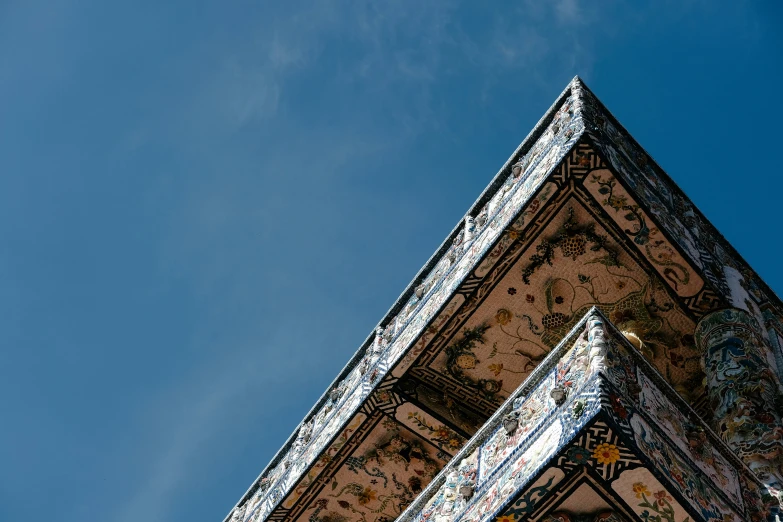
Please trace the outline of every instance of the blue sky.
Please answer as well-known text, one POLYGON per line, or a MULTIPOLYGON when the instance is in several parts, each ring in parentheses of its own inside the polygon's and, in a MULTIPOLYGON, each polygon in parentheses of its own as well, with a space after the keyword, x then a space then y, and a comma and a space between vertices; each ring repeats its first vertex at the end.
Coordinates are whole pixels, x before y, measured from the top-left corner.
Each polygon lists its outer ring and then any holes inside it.
POLYGON ((781 181, 778 157, 783 16, 775 2, 525 0, 478 5, 448 2, 132 1, 0 1, 0 239, 0 520, 139 522, 221 520, 525 135, 574 75, 578 73, 776 292, 783 291, 778 233, 781 181))

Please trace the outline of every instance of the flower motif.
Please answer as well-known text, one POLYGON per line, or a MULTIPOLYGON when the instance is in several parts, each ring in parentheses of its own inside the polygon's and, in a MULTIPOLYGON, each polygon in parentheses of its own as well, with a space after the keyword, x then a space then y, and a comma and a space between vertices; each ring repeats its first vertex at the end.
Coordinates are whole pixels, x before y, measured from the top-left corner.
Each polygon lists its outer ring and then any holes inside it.
POLYGON ((591 456, 591 452, 583 447, 575 446, 568 450, 567 454, 568 460, 577 464, 582 464, 587 463, 591 456))
POLYGON ((564 298, 561 296, 556 296, 555 299, 555 303, 557 304, 561 304, 564 302, 564 298))
POLYGON ((377 498, 377 492, 366 486, 363 491, 358 494, 358 501, 360 505, 365 505, 377 498))
POLYGON ((620 196, 612 195, 606 200, 606 204, 618 211, 627 205, 627 198, 624 196, 620 196))
POLYGON ((446 426, 441 426, 435 433, 437 437, 441 439, 445 439, 451 436, 451 430, 445 427, 446 426))
POLYGON ((531 304, 535 302, 535 298, 533 295, 529 294, 527 294, 526 297, 526 302, 531 304))
POLYGON ((638 482, 633 484, 632 488, 637 498, 642 498, 643 495, 649 495, 651 494, 647 487, 644 483, 638 482))
POLYGON ((475 356, 471 354, 462 354, 457 357, 455 363, 456 361, 457 366, 463 369, 470 369, 475 368, 477 361, 475 356))
POLYGON ((593 453, 593 457, 597 460, 599 464, 611 464, 619 460, 620 456, 619 450, 614 444, 602 443, 596 447, 593 453))
POLYGON ((667 493, 664 489, 655 493, 654 496, 658 505, 662 506, 666 503, 672 501, 672 499, 667 493))
POLYGON ((453 449, 458 449, 462 447, 462 441, 456 438, 450 438, 448 442, 449 447, 453 449))
POLYGON ((509 295, 515 295, 517 292, 516 288, 512 287, 509 287, 508 290, 507 289, 509 295))
POLYGON ((501 516, 496 519, 496 522, 516 522, 516 520, 513 516, 509 515, 503 515, 505 516, 501 516))
POLYGON ((486 379, 488 380, 482 380, 480 383, 481 388, 487 393, 492 393, 490 394, 498 393, 501 389, 502 385, 502 381, 497 381, 486 379))
POLYGON ((391 393, 387 390, 383 390, 376 392, 376 398, 379 402, 384 403, 390 402, 392 397, 391 398, 391 393))
POLYGON ((614 394, 610 394, 610 400, 614 411, 619 417, 623 419, 627 418, 628 414, 627 409, 623 405, 619 397, 614 394))
POLYGON ((687 488, 688 486, 685 481, 683 475, 677 471, 670 471, 671 475, 679 485, 683 488, 687 488))
POLYGON ((508 234, 509 239, 514 240, 516 240, 519 236, 519 232, 515 230, 510 230, 509 229, 508 234))
POLYGON ((513 315, 509 310, 505 309, 499 309, 496 314, 495 317, 496 322, 501 326, 506 325, 512 321, 513 315))
POLYGON ((492 364, 488 366, 488 369, 493 372, 494 375, 497 376, 500 374, 503 369, 503 364, 501 363, 497 363, 499 364, 492 364))
POLYGON ((528 210, 531 214, 537 211, 540 206, 541 202, 540 199, 536 198, 530 204, 528 210))

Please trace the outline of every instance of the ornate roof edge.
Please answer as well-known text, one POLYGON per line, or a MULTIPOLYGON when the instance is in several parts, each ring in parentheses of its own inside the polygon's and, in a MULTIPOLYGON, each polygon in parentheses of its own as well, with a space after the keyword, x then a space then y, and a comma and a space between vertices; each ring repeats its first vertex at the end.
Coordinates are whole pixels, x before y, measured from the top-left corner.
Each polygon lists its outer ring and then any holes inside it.
POLYGON ((489 184, 439 247, 423 266, 352 357, 302 420, 282 446, 224 518, 224 522, 229 522, 235 509, 242 505, 258 490, 261 480, 286 457, 302 428, 313 419, 330 399, 330 392, 338 387, 362 361, 367 353, 375 344, 375 340, 383 330, 416 294, 417 290, 425 279, 432 273, 435 268, 449 253, 454 243, 465 230, 466 224, 479 214, 487 203, 500 191, 513 171, 513 167, 529 152, 545 133, 560 109, 572 93, 577 94, 585 87, 581 79, 575 76, 504 164, 489 184))
MULTIPOLYGON (((656 173, 669 187, 674 192, 680 197, 688 201, 693 208, 699 221, 721 242, 720 246, 725 250, 742 265, 750 271, 754 278, 754 282, 760 286, 765 295, 779 312, 783 314, 783 300, 767 284, 744 258, 712 223, 693 201, 651 155, 633 136, 591 90, 577 76, 573 81, 580 80, 582 88, 599 111, 608 118, 624 137, 632 143, 649 158, 650 163, 656 173)), ((602 135, 606 135, 586 111, 584 116, 586 124, 591 122, 592 126, 588 128, 587 137, 592 139, 590 131, 597 131, 602 135)), ((617 171, 619 166, 613 165, 617 171)))
MULTIPOLYGON (((565 357, 581 343, 586 345, 585 352, 589 352, 588 368, 592 371, 594 354, 603 360, 608 351, 614 350, 612 343, 630 357, 648 379, 693 423, 699 426, 719 455, 726 459, 758 486, 763 486, 755 473, 732 450, 660 374, 656 368, 636 349, 619 329, 596 307, 592 307, 561 341, 533 371, 439 473, 433 479, 394 522, 415 522, 419 514, 446 484, 450 474, 457 472, 464 462, 491 440, 502 429, 510 414, 535 393, 531 393, 544 381, 565 357)), ((568 379, 573 379, 575 386, 573 396, 577 397, 590 379, 588 375, 569 375, 568 379)), ((532 429, 527 441, 520 441, 517 446, 535 444, 536 433, 544 421, 532 429)), ((595 372, 605 374, 606 370, 602 361, 595 372)), ((496 475, 494 470, 487 474, 487 480, 496 475)), ((563 407, 573 400, 568 399, 563 407)), ((596 411, 589 414, 593 417, 596 411)))
POLYGON ((532 372, 523 382, 507 399, 451 460, 433 479, 396 520, 395 522, 409 522, 416 513, 422 509, 427 502, 444 484, 448 475, 457 468, 462 460, 468 457, 482 445, 502 424, 504 417, 514 409, 514 403, 517 399, 526 397, 529 392, 539 384, 557 364, 560 359, 575 343, 583 333, 588 320, 596 313, 600 315, 600 311, 593 306, 584 316, 532 372))

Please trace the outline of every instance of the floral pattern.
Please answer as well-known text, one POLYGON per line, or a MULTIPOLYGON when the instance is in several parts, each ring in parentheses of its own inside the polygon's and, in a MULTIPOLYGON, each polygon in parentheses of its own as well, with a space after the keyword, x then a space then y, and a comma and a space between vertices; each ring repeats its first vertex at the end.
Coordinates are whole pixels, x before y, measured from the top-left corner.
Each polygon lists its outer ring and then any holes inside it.
MULTIPOLYGON (((571 415, 572 408, 551 402, 535 411, 547 411, 532 423, 523 420, 510 428, 505 424, 496 428, 488 438, 483 434, 477 450, 471 453, 471 461, 478 454, 478 472, 469 476, 475 483, 476 496, 467 501, 444 490, 450 488, 455 491, 461 483, 459 479, 442 486, 434 498, 429 500, 424 511, 415 511, 402 522, 423 521, 439 514, 471 521, 483 520, 493 515, 495 508, 513 496, 518 500, 496 516, 505 519, 523 520, 533 516, 541 498, 555 489, 568 473, 579 474, 579 469, 589 465, 614 488, 625 485, 630 496, 623 496, 641 519, 653 522, 692 522, 691 517, 675 498, 675 491, 705 521, 726 522, 743 520, 737 509, 725 501, 717 491, 717 486, 698 472, 695 467, 664 442, 660 434, 643 421, 636 410, 641 391, 630 385, 630 380, 636 381, 635 371, 653 371, 639 364, 642 356, 634 354, 617 331, 608 338, 602 336, 601 320, 591 320, 587 344, 583 344, 584 335, 568 341, 575 344, 570 350, 555 348, 561 360, 551 368, 552 381, 542 376, 540 382, 553 384, 542 388, 551 393, 554 383, 572 382, 574 390, 568 400, 576 403, 593 393, 593 388, 579 385, 579 373, 569 374, 566 368, 593 368, 593 362, 581 359, 586 352, 605 363, 599 367, 598 387, 603 390, 602 408, 616 414, 617 406, 611 403, 622 403, 623 416, 617 416, 634 435, 631 446, 600 421, 592 420, 583 428, 575 427, 585 419, 571 415), (544 427, 553 417, 558 419, 557 449, 548 449, 555 440, 554 433, 550 428, 534 428, 540 422, 544 427), (669 481, 665 486, 653 477, 648 467, 648 457, 669 481), (548 468, 539 475, 534 470, 556 451, 562 456, 551 461, 548 468), (533 437, 519 436, 530 425, 533 437), (617 373, 628 362, 631 373, 617 373), (539 477, 533 485, 526 482, 533 476, 539 477), (611 379, 604 379, 610 372, 614 375, 611 379), (577 441, 573 433, 581 433, 577 441), (600 356, 601 345, 606 352, 600 356)), ((530 391, 516 391, 520 396, 512 411, 524 411, 524 405, 538 398, 538 387, 530 391)), ((584 417, 595 419, 596 412, 588 407, 584 417)), ((718 453, 728 451, 724 448, 714 449, 718 453)))
MULTIPOLYGON (((644 522, 675 522, 675 510, 671 503, 674 499, 664 490, 659 490, 652 494, 644 483, 633 483, 633 490, 637 498, 642 500, 637 507, 645 508, 639 515, 644 522), (652 496, 652 501, 648 498, 652 496)), ((687 517, 680 522, 689 522, 691 517, 687 517)))
MULTIPOLYGON (((554 345, 561 340, 591 306, 597 306, 625 331, 639 339, 640 350, 692 401, 703 396, 702 374, 692 336, 695 324, 669 296, 663 283, 655 274, 651 276, 614 242, 600 225, 593 223, 592 234, 606 238, 598 250, 591 250, 591 243, 585 243, 585 252, 568 247, 567 257, 559 247, 553 250, 551 266, 545 261, 530 274, 530 285, 525 285, 522 275, 543 240, 533 241, 527 250, 520 251, 515 262, 497 284, 503 291, 492 294, 475 310, 461 329, 450 338, 435 339, 417 363, 420 368, 428 368, 428 374, 445 369, 453 379, 450 390, 456 397, 476 396, 475 406, 481 406, 487 416, 548 354, 554 345), (678 354, 684 362, 674 365, 670 354, 678 354), (505 289, 513 287, 519 290, 512 296, 505 289), (607 249, 616 253, 616 260, 606 253, 607 249)), ((559 215, 552 216, 547 228, 540 232, 539 238, 566 236, 566 228, 584 229, 590 218, 584 207, 565 202, 559 215)), ((458 312, 455 317, 463 317, 466 312, 458 312)))
POLYGON ((580 446, 572 446, 567 453, 568 460, 577 465, 586 464, 590 461, 589 460, 594 454, 587 449, 580 446))
POLYGON ((631 418, 631 425, 634 429, 635 439, 640 449, 671 477, 673 487, 683 495, 702 516, 704 520, 725 522, 724 515, 733 515, 729 519, 737 522, 741 520, 729 506, 720 497, 716 492, 716 485, 711 484, 704 475, 695 471, 693 467, 683 459, 637 414, 631 418))
POLYGON ((412 421, 418 428, 421 431, 427 432, 427 436, 429 440, 435 442, 439 448, 453 454, 453 453, 461 448, 465 443, 465 439, 449 427, 443 424, 435 426, 429 424, 420 412, 408 412, 408 419, 412 421))
MULTIPOLYGON (((460 400, 488 416, 545 358, 591 305, 599 307, 683 396, 695 402, 703 398, 701 363, 693 340, 694 319, 717 307, 725 297, 767 299, 755 274, 732 257, 724 243, 624 132, 597 111, 590 95, 577 80, 539 128, 481 209, 476 209, 445 252, 426 273, 411 296, 383 321, 384 326, 362 351, 362 356, 292 439, 291 444, 241 503, 235 515, 254 521, 265 519, 278 507, 296 511, 298 518, 336 522, 351 520, 385 522, 399 516, 465 441, 450 425, 460 400), (440 389, 444 380, 433 381, 447 407, 435 413, 441 420, 420 412, 405 417, 395 416, 404 397, 391 389, 387 374, 403 382, 433 345, 441 348, 428 369, 459 384, 458 389, 440 389), (591 145, 583 139, 583 109, 591 120, 591 145), (722 267, 740 274, 738 284, 729 285, 722 267), (379 411, 392 412, 385 421, 375 424, 379 411), (605 157, 620 174, 608 170, 605 157)), ((715 458, 709 438, 696 426, 680 422, 684 434, 673 428, 661 436, 652 428, 636 441, 653 462, 670 470, 676 494, 693 500, 706 519, 727 506, 727 495, 736 508, 736 496, 695 476, 705 470, 714 481, 724 464, 715 458)), ((486 516, 512 491, 520 489, 549 453, 524 447, 528 436, 562 447, 548 430, 553 394, 517 409, 520 421, 516 432, 493 438, 485 459, 504 478, 492 489, 477 492, 469 516, 486 516)), ((557 368, 558 397, 564 402, 560 427, 586 422, 595 413, 561 368, 557 368)), ((611 441, 569 450, 569 463, 610 467, 623 461, 624 453, 611 441)), ((637 394, 626 374, 623 386, 604 402, 622 425, 638 427, 637 394)), ((673 497, 647 482, 640 482, 648 520, 666 520, 673 497)), ((559 481, 551 476, 528 491, 517 508, 521 514, 559 481)), ((774 427, 775 416, 765 412, 753 412, 753 423, 774 427)), ((607 373, 623 374, 607 354, 607 373)), ((748 505, 756 490, 744 487, 742 500, 748 505)), ((452 491, 443 497, 457 503, 459 496, 452 491)), ((661 417, 674 419, 673 413, 661 408, 661 417)), ((478 467, 465 477, 481 475, 478 467)))
POLYGON ((741 504, 741 491, 738 474, 727 460, 716 451, 713 444, 707 437, 704 429, 690 421, 676 406, 661 393, 648 377, 640 374, 641 391, 639 397, 639 408, 649 413, 659 427, 675 445, 692 458, 695 464, 737 504, 741 504))
MULTIPOLYGON (((663 235, 657 227, 653 226, 648 216, 621 185, 607 168, 592 173, 586 185, 599 202, 608 209, 611 216, 617 220, 638 250, 642 252, 655 269, 679 295, 689 297, 698 293, 705 284, 702 280, 663 235)), ((709 303, 703 301, 702 305, 707 308, 709 303)))
POLYGON ((593 456, 599 464, 612 464, 620 459, 620 452, 616 445, 607 443, 603 443, 598 445, 593 452, 593 456))
MULTIPOLYGON (((364 443, 346 460, 346 464, 332 479, 309 510, 301 514, 305 519, 314 518, 340 520, 358 519, 364 522, 387 522, 397 517, 427 485, 450 457, 449 455, 438 456, 434 448, 424 443, 393 419, 387 417, 382 420, 364 443)), ((420 421, 425 422, 424 417, 419 416, 420 421)))

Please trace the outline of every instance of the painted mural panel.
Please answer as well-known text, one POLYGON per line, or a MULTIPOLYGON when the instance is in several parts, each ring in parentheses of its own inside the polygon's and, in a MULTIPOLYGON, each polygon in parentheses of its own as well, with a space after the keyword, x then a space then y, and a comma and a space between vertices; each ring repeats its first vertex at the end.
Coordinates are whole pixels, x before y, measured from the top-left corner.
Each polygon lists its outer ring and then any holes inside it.
POLYGON ((359 520, 366 522, 380 522, 396 518, 433 478, 450 457, 417 436, 390 417, 384 417, 346 460, 335 476, 326 484, 316 498, 296 519, 301 520, 317 519, 338 521, 359 520))
POLYGON ((435 418, 412 403, 404 403, 395 410, 395 420, 428 441, 439 450, 438 456, 449 459, 465 444, 466 439, 451 428, 435 418))
POLYGON ((715 490, 706 476, 692 467, 674 451, 669 446, 640 415, 635 414, 630 417, 630 425, 632 426, 636 443, 646 456, 651 459, 660 470, 666 470, 667 475, 673 479, 672 484, 682 496, 688 499, 692 507, 700 513, 704 520, 726 522, 733 521, 740 522, 744 519, 716 494, 715 490))
POLYGON ((639 397, 639 406, 641 410, 647 413, 656 421, 656 425, 663 430, 677 447, 687 455, 691 456, 695 464, 738 506, 742 506, 742 497, 738 474, 726 458, 721 455, 714 447, 707 436, 703 427, 690 421, 644 374, 640 374, 641 391, 639 397))
POLYGON ((680 296, 689 297, 697 295, 705 283, 698 274, 670 243, 626 189, 622 186, 608 169, 599 169, 591 172, 584 184, 587 189, 619 225, 632 241, 630 242, 646 257, 657 272, 680 296))
POLYGON ((661 483, 654 477, 650 471, 644 468, 636 468, 632 470, 627 470, 620 475, 619 479, 613 482, 613 489, 628 505, 632 507, 641 520, 663 522, 690 522, 691 518, 682 506, 678 503, 661 483))
POLYGON ((597 306, 616 324, 644 341, 640 348, 682 393, 696 397, 702 394, 701 382, 703 378, 693 340, 694 322, 669 297, 661 281, 650 277, 638 263, 611 239, 606 229, 594 221, 587 210, 577 200, 569 200, 514 265, 495 285, 495 290, 470 317, 450 344, 425 351, 420 364, 426 364, 430 370, 449 377, 453 386, 465 389, 498 406, 530 373, 562 338, 592 306, 597 306))
POLYGON ((530 445, 521 455, 512 460, 511 464, 504 467, 502 473, 491 481, 490 486, 482 495, 472 502, 460 519, 468 522, 477 522, 486 520, 495 515, 501 506, 513 492, 530 480, 534 472, 550 459, 559 446, 562 430, 562 426, 559 420, 556 420, 541 433, 535 444, 530 445))
POLYGON ((330 463, 337 453, 346 443, 352 435, 366 419, 366 416, 362 414, 357 414, 345 428, 338 437, 319 457, 312 467, 299 482, 286 499, 283 504, 284 507, 290 509, 301 496, 307 488, 311 486, 320 475, 326 466, 330 463))

